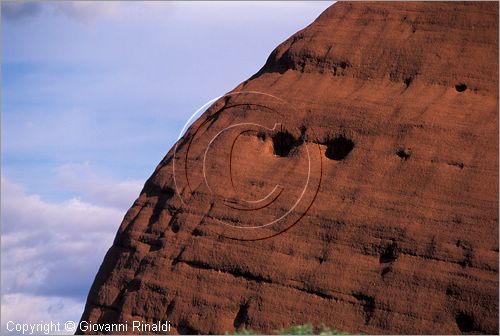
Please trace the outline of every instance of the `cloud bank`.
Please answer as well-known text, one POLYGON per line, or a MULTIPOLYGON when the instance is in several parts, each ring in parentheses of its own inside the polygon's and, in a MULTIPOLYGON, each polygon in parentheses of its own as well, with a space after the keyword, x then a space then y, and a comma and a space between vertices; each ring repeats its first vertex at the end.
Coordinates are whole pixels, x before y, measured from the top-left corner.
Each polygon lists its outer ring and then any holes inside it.
POLYGON ((45 12, 51 15, 61 15, 81 21, 86 21, 94 19, 99 16, 119 16, 122 12, 122 7, 119 2, 71 1, 4 1, 2 4, 2 18, 10 22, 23 21, 40 16, 45 12))
POLYGON ((2 2, 1 5, 2 19, 10 21, 16 21, 34 17, 38 15, 41 11, 43 6, 41 2, 29 1, 11 1, 7 2, 2 2))
MULTIPOLYGON (((13 319, 18 322, 41 318, 59 321, 64 317, 78 319, 82 308, 82 300, 86 297, 89 287, 106 251, 111 245, 117 228, 123 217, 124 209, 110 206, 94 205, 74 198, 60 203, 46 202, 35 194, 28 194, 19 186, 2 177, 2 202, 1 206, 2 236, 1 254, 2 258, 2 320, 13 319)), ((138 192, 135 188, 134 196, 130 196, 126 202, 129 206, 138 192)), ((92 194, 92 182, 86 190, 92 194)), ((102 196, 97 190, 97 195, 102 196)), ((109 203, 115 203, 114 199, 109 203)))
POLYGON ((80 164, 65 164, 56 168, 56 177, 59 184, 64 187, 75 192, 85 198, 103 206, 113 207, 119 209, 126 209, 131 206, 131 201, 138 196, 139 192, 142 188, 144 183, 143 181, 135 180, 116 181, 110 176, 99 176, 92 170, 88 162, 80 164))

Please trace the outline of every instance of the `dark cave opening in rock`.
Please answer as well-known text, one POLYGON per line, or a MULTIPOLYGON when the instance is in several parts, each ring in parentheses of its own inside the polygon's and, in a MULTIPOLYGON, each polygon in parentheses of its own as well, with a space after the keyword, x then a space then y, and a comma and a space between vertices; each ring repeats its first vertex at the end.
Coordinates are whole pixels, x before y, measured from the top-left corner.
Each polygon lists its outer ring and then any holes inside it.
POLYGON ((351 65, 347 62, 345 61, 341 61, 343 62, 340 62, 339 66, 343 69, 345 69, 349 67, 351 65))
POLYGON ((404 83, 407 88, 410 86, 413 80, 413 79, 410 75, 408 78, 407 76, 404 80, 404 83))
POLYGON ((457 92, 463 92, 467 89, 467 85, 463 83, 458 83, 460 84, 455 85, 455 88, 457 92))
POLYGON ((471 332, 476 331, 474 318, 470 315, 466 313, 462 312, 461 312, 456 315, 456 322, 458 327, 461 332, 471 332))
POLYGON ((385 247, 381 254, 380 253, 379 262, 382 263, 388 263, 396 261, 398 257, 398 254, 397 243, 393 241, 392 243, 385 247))
POLYGON ((396 153, 397 156, 404 161, 408 160, 410 158, 411 154, 410 150, 406 149, 403 149, 401 148, 397 150, 396 153))
POLYGON ((289 156, 290 152, 298 145, 297 140, 289 132, 285 131, 280 131, 272 137, 274 154, 281 157, 285 157, 289 156))
POLYGON ((340 136, 333 139, 326 140, 323 144, 327 146, 325 156, 329 159, 338 161, 345 159, 354 148, 354 142, 350 139, 343 136, 340 136))
POLYGON ((233 325, 236 329, 238 329, 243 326, 247 322, 248 318, 249 301, 244 304, 240 305, 240 308, 234 320, 233 325))

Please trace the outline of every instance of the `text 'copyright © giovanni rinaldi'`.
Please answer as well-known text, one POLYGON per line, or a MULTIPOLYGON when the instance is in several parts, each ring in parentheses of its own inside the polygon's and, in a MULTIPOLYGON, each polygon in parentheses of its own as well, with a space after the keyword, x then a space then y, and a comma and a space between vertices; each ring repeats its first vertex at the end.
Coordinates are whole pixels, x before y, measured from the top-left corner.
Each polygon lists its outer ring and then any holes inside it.
POLYGON ((17 323, 9 320, 6 324, 6 328, 8 332, 25 335, 32 335, 62 333, 60 332, 74 333, 78 329, 83 332, 95 332, 99 333, 116 332, 121 332, 126 333, 128 332, 140 334, 151 333, 159 333, 164 334, 169 333, 171 329, 171 325, 170 321, 147 322, 137 321, 126 321, 122 323, 94 323, 90 321, 82 321, 78 324, 72 321, 67 321, 63 323, 50 321, 49 322, 29 323, 17 323))

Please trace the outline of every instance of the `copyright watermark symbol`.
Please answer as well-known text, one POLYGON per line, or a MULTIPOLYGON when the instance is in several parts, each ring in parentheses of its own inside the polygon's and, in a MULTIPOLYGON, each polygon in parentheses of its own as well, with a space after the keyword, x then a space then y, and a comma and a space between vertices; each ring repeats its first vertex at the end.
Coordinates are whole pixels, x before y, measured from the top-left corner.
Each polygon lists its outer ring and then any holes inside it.
POLYGON ((76 326, 77 326, 75 322, 73 321, 67 321, 66 323, 65 321, 64 327, 65 325, 65 330, 69 332, 74 332, 76 330, 76 326))
POLYGON ((300 114, 289 103, 273 95, 252 91, 231 93, 211 100, 196 112, 185 125, 174 148, 172 168, 176 193, 185 207, 194 209, 206 208, 216 224, 206 228, 228 238, 242 240, 257 240, 269 238, 282 233, 298 223, 312 206, 320 187, 322 175, 322 161, 321 150, 313 130, 304 125, 297 127, 297 123, 287 122, 300 114), (208 107, 205 114, 188 128, 189 123, 208 107))

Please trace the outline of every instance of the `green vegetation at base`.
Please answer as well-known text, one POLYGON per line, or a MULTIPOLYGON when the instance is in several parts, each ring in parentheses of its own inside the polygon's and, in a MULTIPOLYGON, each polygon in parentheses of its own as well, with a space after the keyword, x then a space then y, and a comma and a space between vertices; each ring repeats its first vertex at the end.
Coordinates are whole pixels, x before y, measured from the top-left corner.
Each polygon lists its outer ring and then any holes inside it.
MULTIPOLYGON (((305 324, 303 325, 298 325, 289 327, 289 328, 277 330, 274 331, 274 334, 279 335, 325 335, 323 336, 332 335, 348 335, 348 334, 322 325, 315 331, 314 327, 310 324, 305 324)), ((240 330, 233 333, 226 333, 226 335, 256 335, 260 334, 251 329, 246 329, 244 328, 240 330)))

